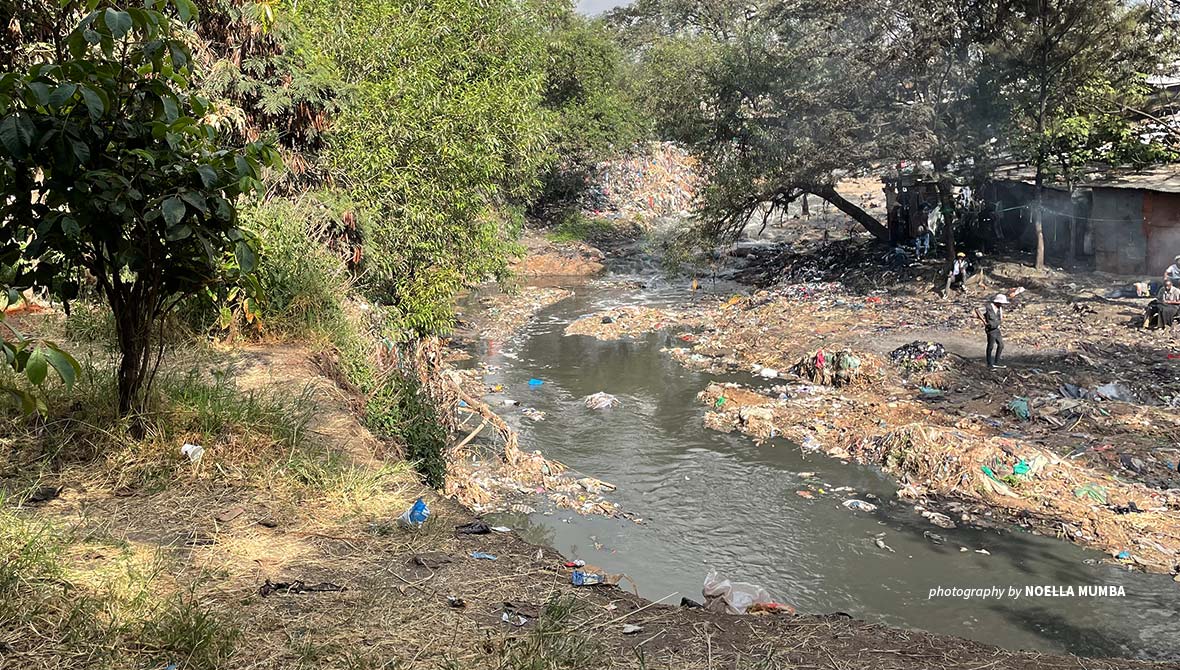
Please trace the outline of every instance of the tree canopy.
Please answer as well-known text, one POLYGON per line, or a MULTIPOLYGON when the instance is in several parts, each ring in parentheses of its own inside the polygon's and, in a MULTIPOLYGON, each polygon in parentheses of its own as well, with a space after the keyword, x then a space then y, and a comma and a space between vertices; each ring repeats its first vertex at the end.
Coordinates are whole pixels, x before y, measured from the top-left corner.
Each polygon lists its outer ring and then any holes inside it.
MULTIPOLYGON (((146 9, 103 6, 88 12, 57 46, 57 57, 0 75, 0 262, 12 270, 12 286, 45 288, 68 305, 84 282, 93 281, 113 311, 120 349, 119 408, 123 414, 134 408, 151 373, 152 328, 184 298, 217 281, 226 252, 236 255, 238 267, 248 272, 256 261, 251 237, 237 224, 236 199, 256 186, 262 165, 276 163, 277 157, 267 145, 253 144, 240 151, 224 147, 215 128, 199 122, 210 107, 190 86, 192 63, 189 50, 160 2, 146 9)), ((196 8, 187 0, 177 0, 175 7, 181 22, 193 19, 196 8)))
POLYGON ((713 239, 735 237, 756 214, 766 215, 808 192, 827 199, 880 238, 886 235, 885 227, 834 191, 838 180, 904 162, 932 164, 936 176, 951 168, 984 174, 1000 161, 1023 161, 1043 172, 1055 156, 1059 163, 1080 160, 1149 160, 1158 156, 1136 134, 1132 103, 1141 99, 1146 73, 1167 60, 1175 31, 1152 34, 1166 16, 1143 2, 1065 0, 989 1, 879 0, 848 4, 826 0, 762 0, 738 5, 710 0, 641 0, 612 14, 611 20, 642 65, 642 98, 662 135, 688 144, 701 159, 709 179, 699 207, 706 230, 713 239))

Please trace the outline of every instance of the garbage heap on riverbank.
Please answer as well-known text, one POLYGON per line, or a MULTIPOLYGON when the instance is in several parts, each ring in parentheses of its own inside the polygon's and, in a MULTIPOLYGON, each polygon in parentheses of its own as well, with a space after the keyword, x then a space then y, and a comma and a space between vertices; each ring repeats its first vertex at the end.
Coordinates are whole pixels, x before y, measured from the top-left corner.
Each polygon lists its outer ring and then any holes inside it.
POLYGON ((700 394, 700 401, 711 408, 705 422, 708 427, 724 431, 740 431, 760 440, 781 436, 793 440, 809 451, 819 451, 835 458, 880 466, 899 478, 901 496, 923 503, 924 509, 937 504, 928 499, 955 500, 975 506, 974 514, 965 514, 958 520, 974 522, 992 510, 1021 525, 1102 549, 1119 560, 1155 572, 1176 573, 1179 560, 1176 548, 1180 535, 1180 491, 1153 489, 1101 473, 1025 440, 993 434, 983 417, 965 417, 953 425, 934 425, 919 399, 882 403, 870 397, 852 397, 835 389, 787 383, 777 397, 733 384, 713 384, 700 394))
POLYGON ((603 162, 596 167, 582 204, 585 214, 613 219, 651 219, 666 216, 688 216, 701 181, 698 162, 684 149, 670 143, 655 142, 648 145, 644 150, 622 158, 603 162))
POLYGON ((448 370, 444 376, 446 398, 440 410, 454 417, 452 433, 458 438, 446 453, 447 474, 444 493, 479 514, 494 512, 533 513, 535 500, 546 499, 556 508, 571 510, 580 514, 639 520, 603 496, 615 490, 615 486, 600 480, 579 475, 560 462, 546 458, 540 451, 527 452, 519 448, 518 432, 480 398, 497 390, 485 387, 481 380, 483 372, 478 370, 448 370))

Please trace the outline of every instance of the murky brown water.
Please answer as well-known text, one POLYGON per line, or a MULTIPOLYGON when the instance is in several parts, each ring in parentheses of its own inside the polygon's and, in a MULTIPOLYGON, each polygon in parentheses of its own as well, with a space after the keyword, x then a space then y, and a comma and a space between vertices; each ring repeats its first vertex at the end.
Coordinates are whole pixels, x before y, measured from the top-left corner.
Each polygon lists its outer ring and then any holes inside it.
POLYGON ((944 530, 930 525, 903 502, 881 504, 876 514, 854 513, 840 503, 871 492, 885 502, 896 499, 890 478, 874 469, 803 454, 787 442, 759 447, 743 436, 719 434, 702 428, 703 408, 694 397, 713 377, 683 369, 658 350, 675 344, 662 334, 631 342, 600 342, 586 337, 563 337, 568 322, 606 306, 668 300, 657 291, 637 292, 582 286, 575 297, 545 311, 525 332, 510 342, 480 343, 481 360, 499 368, 488 381, 504 384, 521 406, 505 417, 521 429, 522 448, 539 450, 579 471, 618 485, 612 499, 646 520, 644 524, 582 516, 541 506, 537 514, 500 517, 532 540, 552 545, 567 555, 632 577, 643 596, 675 603, 683 596, 699 600, 704 574, 713 567, 732 579, 761 583, 781 600, 808 612, 842 611, 867 620, 967 637, 1013 649, 1022 648, 1084 655, 1180 659, 1180 586, 1167 577, 1142 575, 1094 562, 1101 555, 1021 531, 944 530), (932 587, 1018 587, 1045 586, 1122 585, 1125 597, 1057 597, 988 599, 927 598, 932 587), (797 496, 803 470, 813 472, 831 487, 850 486, 856 490, 807 500, 797 496), (587 411, 581 399, 600 390, 618 396, 623 406, 608 412, 587 411), (547 412, 547 420, 535 424, 518 414, 526 406, 547 412), (881 532, 894 554, 877 548, 872 539, 881 532), (923 537, 928 530, 947 539, 941 546, 923 537), (526 382, 534 376, 545 384, 532 390, 526 382))

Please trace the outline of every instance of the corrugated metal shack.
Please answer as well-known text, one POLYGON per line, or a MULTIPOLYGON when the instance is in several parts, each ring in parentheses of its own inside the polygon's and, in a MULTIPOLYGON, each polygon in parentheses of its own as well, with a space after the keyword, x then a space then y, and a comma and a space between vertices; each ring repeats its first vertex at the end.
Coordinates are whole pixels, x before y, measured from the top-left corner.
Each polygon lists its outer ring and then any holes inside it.
MULTIPOLYGON (((1080 181, 1072 193, 1060 184, 1045 185, 1043 198, 1044 206, 1043 226, 1047 257, 1057 260, 1075 260, 1091 263, 1095 270, 1120 274, 1159 276, 1180 252, 1180 165, 1167 165, 1141 171, 1111 171, 1093 174, 1080 181)), ((1036 243, 1032 217, 1036 196, 1031 175, 1024 170, 1000 175, 985 189, 984 196, 998 217, 1000 234, 1027 249, 1035 249, 1036 243)))

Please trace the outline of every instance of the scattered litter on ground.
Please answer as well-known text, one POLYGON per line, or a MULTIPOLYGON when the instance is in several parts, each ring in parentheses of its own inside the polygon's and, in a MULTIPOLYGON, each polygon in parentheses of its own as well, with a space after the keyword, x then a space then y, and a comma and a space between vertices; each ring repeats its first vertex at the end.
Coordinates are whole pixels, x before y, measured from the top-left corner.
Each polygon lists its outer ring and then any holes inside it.
POLYGON ((470 557, 477 560, 486 560, 493 561, 497 560, 497 556, 485 552, 475 551, 470 554, 470 557))
POLYGON ((686 150, 671 143, 653 143, 635 154, 601 163, 595 167, 583 200, 582 209, 588 214, 614 219, 627 218, 649 219, 662 216, 686 214, 690 209, 701 179, 697 161, 686 150))
POLYGON ((482 521, 475 521, 455 527, 456 535, 479 535, 491 533, 491 527, 486 523, 482 521))
POLYGON ((418 498, 412 506, 404 512, 398 520, 399 526, 410 529, 416 529, 421 528, 428 518, 430 513, 427 503, 422 498, 418 498))
POLYGON ((325 592, 341 592, 346 591, 347 587, 328 582, 323 582, 309 585, 300 580, 289 582, 272 583, 270 580, 266 580, 259 590, 259 595, 265 597, 275 593, 284 594, 318 593, 325 592))
POLYGON ((447 598, 448 605, 453 608, 466 608, 466 603, 463 599, 453 595, 448 595, 447 598))
POLYGON ((706 576, 702 589, 702 594, 704 598, 704 607, 709 610, 720 613, 737 614, 746 614, 751 607, 757 604, 771 604, 775 602, 769 593, 763 587, 748 583, 736 582, 721 578, 716 570, 711 570, 706 576))
POLYGON ((200 461, 205 451, 205 449, 200 445, 186 443, 181 447, 180 454, 188 458, 191 463, 196 464, 200 461))
POLYGON ((945 361, 947 354, 943 345, 939 343, 922 341, 914 341, 892 351, 889 355, 891 361, 905 369, 911 371, 931 372, 940 370, 946 367, 945 361))
POLYGON ((643 631, 643 627, 638 625, 630 624, 625 624, 622 629, 622 635, 632 635, 637 634, 643 631))

